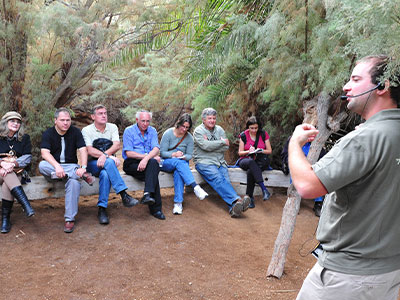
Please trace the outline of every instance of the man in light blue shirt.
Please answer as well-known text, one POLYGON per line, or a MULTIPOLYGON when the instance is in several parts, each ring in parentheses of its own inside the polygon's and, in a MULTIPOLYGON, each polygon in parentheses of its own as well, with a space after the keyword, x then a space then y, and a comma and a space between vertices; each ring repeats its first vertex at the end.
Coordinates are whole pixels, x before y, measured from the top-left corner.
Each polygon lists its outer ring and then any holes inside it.
POLYGON ((161 220, 166 219, 161 210, 162 206, 159 182, 158 178, 160 157, 159 152, 160 146, 158 142, 158 138, 157 131, 150 124, 152 117, 152 113, 143 110, 136 113, 136 124, 132 125, 125 129, 123 136, 123 148, 122 155, 124 159, 123 170, 128 174, 135 178, 145 182, 144 193, 140 203, 149 205, 150 213, 155 217, 161 220))

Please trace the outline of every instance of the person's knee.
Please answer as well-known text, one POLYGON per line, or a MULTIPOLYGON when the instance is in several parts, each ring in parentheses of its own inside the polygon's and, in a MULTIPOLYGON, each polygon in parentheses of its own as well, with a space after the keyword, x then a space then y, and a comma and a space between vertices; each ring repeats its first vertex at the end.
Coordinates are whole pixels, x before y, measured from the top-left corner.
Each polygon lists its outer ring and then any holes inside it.
POLYGON ((39 168, 39 172, 42 174, 45 170, 47 167, 48 169, 49 164, 48 162, 43 160, 44 161, 40 161, 38 168, 39 168))
POLYGON ((136 166, 137 169, 137 166, 135 165, 133 163, 130 159, 126 159, 123 164, 123 170, 126 174, 131 175, 133 175, 135 168, 135 166, 136 166))
POLYGON ((107 158, 104 165, 104 168, 113 168, 113 167, 117 168, 115 164, 114 160, 110 159, 112 158, 107 158))
POLYGON ((150 170, 154 171, 159 172, 159 164, 157 160, 153 158, 149 160, 146 168, 146 172, 148 170, 150 170))
POLYGON ((249 167, 258 167, 258 166, 255 160, 251 159, 250 161, 249 159, 248 165, 249 163, 249 167))

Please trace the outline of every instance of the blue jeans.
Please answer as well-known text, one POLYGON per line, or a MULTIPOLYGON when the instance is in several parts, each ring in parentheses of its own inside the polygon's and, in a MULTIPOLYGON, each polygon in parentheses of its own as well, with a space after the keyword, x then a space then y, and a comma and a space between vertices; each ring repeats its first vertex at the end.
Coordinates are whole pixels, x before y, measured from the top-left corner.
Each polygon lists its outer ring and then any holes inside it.
POLYGON ((128 189, 124 182, 113 159, 107 158, 103 168, 99 168, 97 165, 97 160, 92 160, 88 162, 87 171, 93 174, 94 176, 99 177, 99 195, 98 202, 97 206, 105 207, 106 208, 108 204, 108 200, 110 191, 110 187, 112 186, 115 192, 119 193, 122 191, 128 189))
POLYGON ((194 184, 195 180, 189 166, 188 162, 182 159, 174 158, 168 158, 164 160, 161 168, 159 169, 162 171, 172 173, 173 171, 174 185, 175 194, 174 197, 174 202, 181 203, 183 202, 184 185, 189 185, 194 184))
POLYGON ((210 165, 197 163, 195 167, 197 171, 201 174, 204 179, 222 198, 228 205, 230 207, 232 207, 232 203, 238 199, 240 199, 235 190, 231 185, 227 168, 223 166, 210 165))

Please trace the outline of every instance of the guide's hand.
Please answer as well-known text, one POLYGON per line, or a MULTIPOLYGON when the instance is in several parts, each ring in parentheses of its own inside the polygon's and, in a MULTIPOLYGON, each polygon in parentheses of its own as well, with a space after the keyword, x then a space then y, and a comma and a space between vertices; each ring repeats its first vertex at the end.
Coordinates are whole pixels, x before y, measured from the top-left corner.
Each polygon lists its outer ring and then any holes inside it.
POLYGON ((302 146, 308 142, 312 142, 315 138, 319 132, 313 125, 304 123, 305 124, 298 125, 295 129, 291 138, 291 141, 295 142, 302 146))

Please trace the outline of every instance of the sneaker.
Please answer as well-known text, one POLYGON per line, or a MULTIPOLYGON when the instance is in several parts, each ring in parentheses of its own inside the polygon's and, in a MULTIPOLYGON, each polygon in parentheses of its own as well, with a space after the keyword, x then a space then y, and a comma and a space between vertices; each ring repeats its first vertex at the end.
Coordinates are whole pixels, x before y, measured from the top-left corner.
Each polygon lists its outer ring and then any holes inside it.
POLYGON ((82 178, 88 185, 92 186, 95 181, 95 177, 90 173, 89 172, 85 172, 82 176, 82 178))
POLYGON ((243 211, 244 212, 248 209, 251 201, 250 197, 247 195, 242 198, 244 199, 239 199, 239 201, 242 201, 243 211))
POLYGON ((183 210, 182 203, 174 203, 173 214, 181 215, 183 210))
POLYGON ((64 227, 64 232, 67 233, 72 233, 74 230, 74 221, 66 221, 64 227))
POLYGON ((200 186, 201 185, 196 185, 194 188, 194 192, 197 198, 198 196, 199 200, 204 200, 208 195, 208 193, 203 190, 200 186))
POLYGON ((241 198, 235 201, 229 213, 230 213, 231 217, 235 218, 238 217, 245 211, 249 208, 250 201, 250 197, 246 195, 243 199, 241 198))

